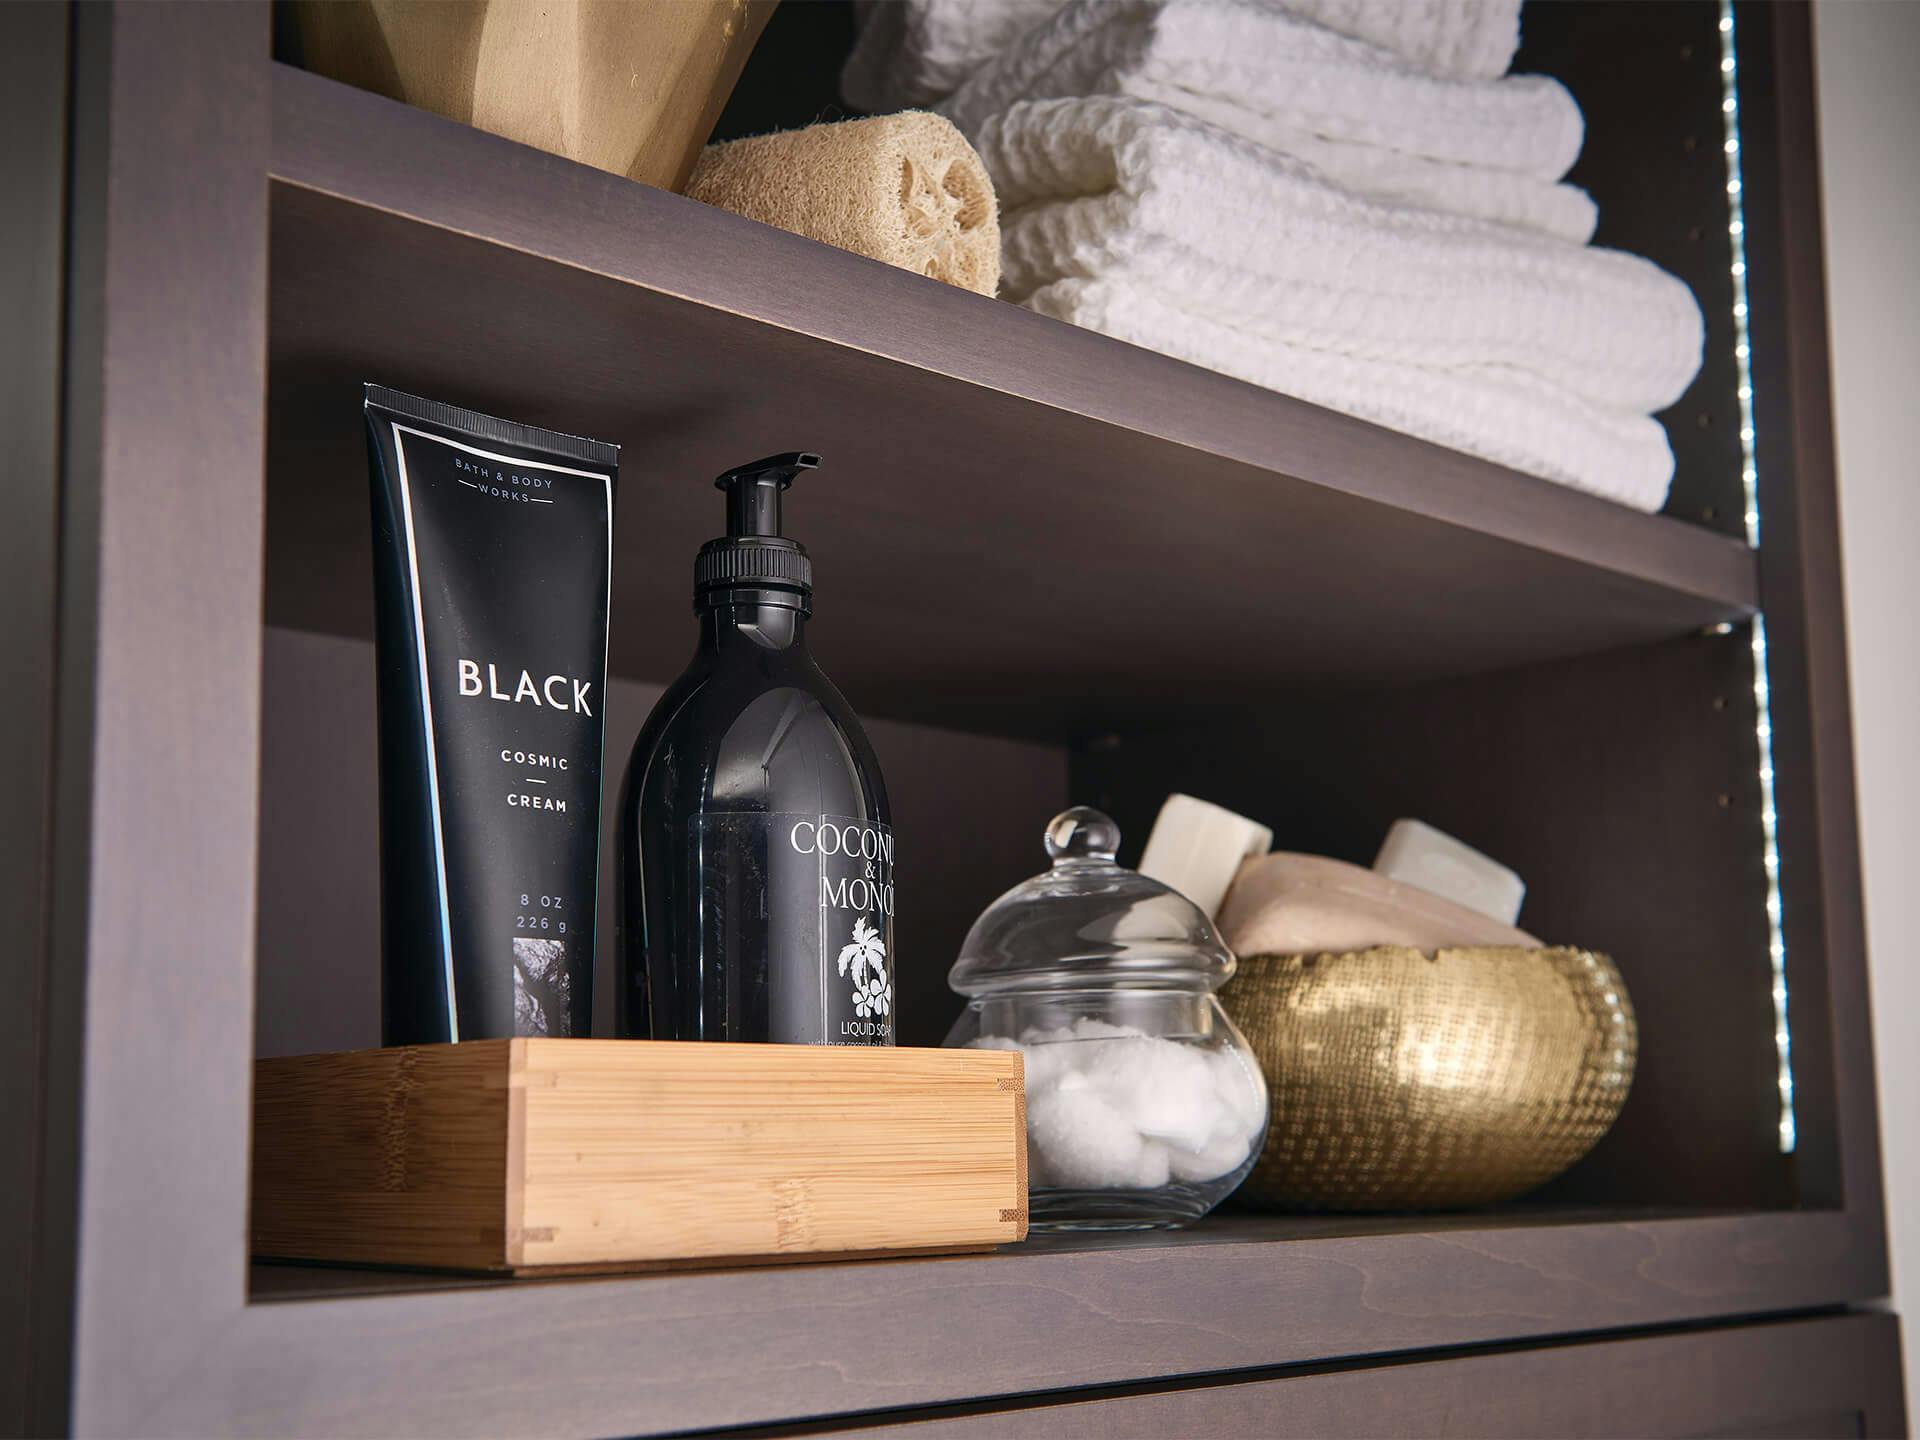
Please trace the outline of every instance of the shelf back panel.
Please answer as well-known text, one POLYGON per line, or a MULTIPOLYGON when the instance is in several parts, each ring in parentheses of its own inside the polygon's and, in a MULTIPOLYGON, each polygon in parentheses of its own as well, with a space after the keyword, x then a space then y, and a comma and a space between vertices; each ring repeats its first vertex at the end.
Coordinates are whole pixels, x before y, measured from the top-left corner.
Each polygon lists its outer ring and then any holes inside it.
POLYGON ((1232 723, 1112 736, 1076 764, 1075 790, 1111 807, 1137 854, 1162 799, 1176 789, 1224 804, 1273 826, 1276 846, 1370 865, 1390 823, 1403 816, 1426 820, 1517 869, 1529 885, 1519 923, 1547 942, 1605 951, 1620 965, 1640 1026, 1639 1064, 1625 1111, 1594 1152, 1537 1197, 1565 1202, 1777 1207, 1796 1203, 1794 1164, 1778 1147, 1780 1104, 1749 646, 1743 629, 1466 680, 1382 691, 1363 697, 1301 697, 1232 723))
MULTIPOLYGON (((1748 612, 1754 584, 1751 552, 1730 538, 1619 506, 658 193, 576 168, 426 116, 386 106, 437 146, 550 179, 558 196, 590 192, 629 222, 594 263, 656 278, 648 285, 282 181, 273 192, 267 615, 270 623, 353 636, 371 635, 371 591, 360 565, 368 526, 358 385, 365 379, 624 446, 614 568, 613 671, 660 682, 678 670, 689 557, 719 526, 709 478, 757 454, 805 447, 827 459, 792 497, 790 527, 815 555, 820 658, 861 711, 953 727, 1069 738, 1111 711, 1257 698, 1302 683, 1368 684, 1466 674, 1670 637, 1748 612), (736 268, 687 277, 690 252, 736 268)), ((302 97, 337 100, 340 88, 294 73, 302 97)), ((345 109, 387 103, 346 91, 345 109)), ((549 203, 530 187, 515 211, 549 203)))
MULTIPOLYGON (((263 651, 262 748, 256 1054, 264 1056, 364 1048, 380 1044, 380 953, 375 674, 370 643, 269 627, 263 651)), ((868 728, 886 778, 903 865, 898 934, 902 947, 897 977, 901 1044, 939 1045, 958 1008, 945 979, 967 927, 989 900, 1046 864, 1040 838, 1047 819, 1068 804, 1068 756, 1058 747, 879 721, 868 728)), ((615 800, 635 736, 662 688, 615 679, 609 686, 593 1033, 611 1036, 614 995, 615 800)))

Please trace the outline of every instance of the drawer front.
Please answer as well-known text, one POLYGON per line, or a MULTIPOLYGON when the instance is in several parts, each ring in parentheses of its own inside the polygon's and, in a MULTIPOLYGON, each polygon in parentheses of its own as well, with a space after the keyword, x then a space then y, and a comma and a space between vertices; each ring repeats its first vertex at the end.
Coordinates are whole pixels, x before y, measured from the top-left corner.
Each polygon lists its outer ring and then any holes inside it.
POLYGON ((1385 1437, 1877 1436, 1906 1434, 1897 1319, 1892 1315, 1862 1314, 1384 1364, 1269 1379, 949 1414, 837 1433, 869 1440, 983 1440, 989 1436, 1025 1440, 1165 1440, 1169 1437, 1385 1437))

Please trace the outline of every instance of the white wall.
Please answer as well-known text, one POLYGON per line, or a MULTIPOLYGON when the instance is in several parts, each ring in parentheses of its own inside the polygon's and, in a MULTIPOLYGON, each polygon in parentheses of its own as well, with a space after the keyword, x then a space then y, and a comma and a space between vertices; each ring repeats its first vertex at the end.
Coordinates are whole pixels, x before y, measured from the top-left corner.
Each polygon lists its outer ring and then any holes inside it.
POLYGON ((1820 0, 1815 13, 1828 296, 1868 941, 1896 1305, 1903 1310, 1910 1406, 1920 1413, 1920 1106, 1920 1047, 1910 1030, 1920 1004, 1920 725, 1920 483, 1914 458, 1920 413, 1920 84, 1920 4, 1858 0, 1820 0))

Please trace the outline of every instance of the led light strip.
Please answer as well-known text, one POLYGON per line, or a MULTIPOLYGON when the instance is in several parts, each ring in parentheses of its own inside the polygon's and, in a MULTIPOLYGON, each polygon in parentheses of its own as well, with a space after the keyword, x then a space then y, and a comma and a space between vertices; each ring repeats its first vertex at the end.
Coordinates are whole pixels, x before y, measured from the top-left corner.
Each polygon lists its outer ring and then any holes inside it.
MULTIPOLYGON (((1732 283, 1745 528, 1750 546, 1759 547, 1760 530, 1752 382, 1736 50, 1732 0, 1721 0, 1719 23, 1732 283)), ((1765 618, 1757 614, 1751 623, 1751 639, 1767 912, 1780 1100, 1779 1143, 1782 1153, 1795 1149, 1796 1135, 1774 776, 1765 618)))

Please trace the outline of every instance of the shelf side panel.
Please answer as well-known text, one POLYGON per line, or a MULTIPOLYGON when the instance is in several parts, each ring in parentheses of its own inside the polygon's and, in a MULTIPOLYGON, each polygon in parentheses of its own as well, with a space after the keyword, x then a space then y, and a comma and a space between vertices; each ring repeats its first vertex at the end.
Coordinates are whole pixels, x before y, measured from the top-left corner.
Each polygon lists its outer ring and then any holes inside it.
POLYGON ((146 1433, 169 1427, 161 1412, 243 1312, 257 777, 267 268, 268 8, 120 3, 74 6, 73 213, 64 424, 51 1045, 75 1122, 57 1141, 77 1177, 71 1412, 59 1428, 87 1434, 146 1433))

